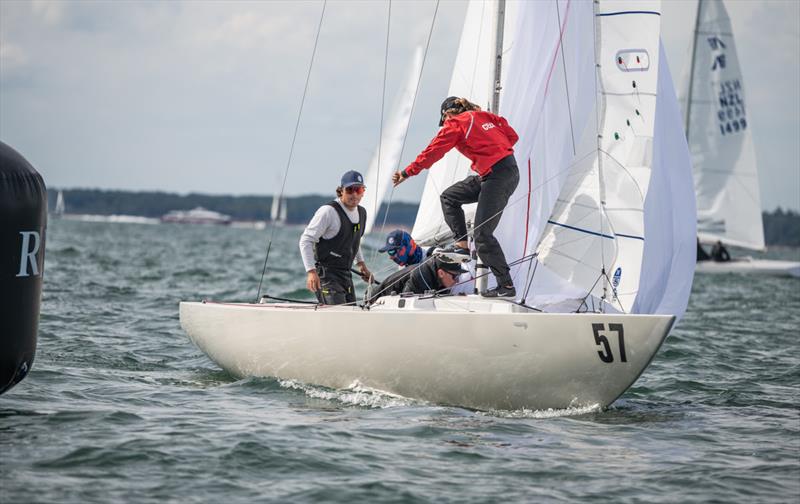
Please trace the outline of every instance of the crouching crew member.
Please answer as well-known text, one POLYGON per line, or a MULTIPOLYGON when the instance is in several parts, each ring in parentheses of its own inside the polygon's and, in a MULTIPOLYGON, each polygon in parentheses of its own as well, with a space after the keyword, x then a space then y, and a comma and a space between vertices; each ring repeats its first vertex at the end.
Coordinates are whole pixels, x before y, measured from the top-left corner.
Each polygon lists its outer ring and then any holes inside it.
POLYGON ((396 229, 389 233, 387 236, 385 245, 379 249, 379 252, 386 252, 393 261, 400 266, 414 265, 422 262, 424 258, 430 257, 435 247, 431 247, 426 251, 421 248, 414 240, 409 233, 400 229, 396 229))
POLYGON ((301 236, 299 244, 302 258, 307 274, 307 288, 315 293, 320 303, 331 305, 349 303, 354 303, 356 299, 354 292, 351 270, 354 261, 358 264, 360 275, 365 281, 370 282, 371 274, 364 261, 360 248, 360 242, 363 235, 366 222, 366 210, 359 205, 365 190, 362 174, 355 171, 348 171, 342 177, 340 186, 336 188, 337 199, 320 207, 316 212, 301 236))
POLYGON ((418 265, 409 265, 395 272, 388 277, 377 287, 372 292, 369 302, 373 302, 379 297, 389 295, 406 293, 421 294, 428 292, 435 292, 439 294, 448 294, 450 289, 457 283, 460 275, 464 272, 459 263, 446 262, 434 257, 418 265))

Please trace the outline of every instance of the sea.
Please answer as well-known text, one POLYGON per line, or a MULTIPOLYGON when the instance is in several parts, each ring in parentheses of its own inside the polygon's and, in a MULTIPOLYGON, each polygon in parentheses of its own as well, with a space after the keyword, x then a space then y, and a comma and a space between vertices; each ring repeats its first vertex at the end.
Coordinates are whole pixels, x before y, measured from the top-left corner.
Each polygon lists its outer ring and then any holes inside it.
MULTIPOLYGON (((574 502, 655 503, 715 502, 800 503, 800 279, 732 275, 695 277, 689 309, 639 380, 608 409, 476 411, 394 396, 363 388, 339 390, 271 378, 238 379, 221 370, 189 341, 179 325, 178 303, 182 300, 256 301, 259 291, 282 297, 309 299, 297 246, 302 227, 247 229, 196 225, 95 222, 52 219, 48 224, 43 296, 36 359, 29 377, 0 397, 0 503, 364 502, 369 503, 574 502), (265 254, 270 243, 270 257, 262 282, 265 254)), ((379 237, 367 241, 367 258, 378 272, 389 264, 373 252, 379 237)), ((800 260, 797 248, 768 251, 767 257, 800 260)))

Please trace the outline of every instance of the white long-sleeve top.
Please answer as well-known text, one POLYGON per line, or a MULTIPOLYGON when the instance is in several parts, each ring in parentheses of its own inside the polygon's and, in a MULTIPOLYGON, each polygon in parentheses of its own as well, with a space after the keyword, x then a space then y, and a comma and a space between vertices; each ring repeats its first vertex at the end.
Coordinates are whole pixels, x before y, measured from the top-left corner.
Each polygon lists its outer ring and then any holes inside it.
MULTIPOLYGON (((314 244, 318 243, 320 239, 330 239, 337 235, 340 229, 341 223, 338 213, 332 206, 326 204, 322 206, 317 210, 301 236, 299 243, 301 254, 305 269, 308 272, 315 269, 314 248, 314 244)), ((359 223, 359 214, 357 208, 350 210, 338 199, 336 201, 344 211, 347 216, 353 224, 359 223)), ((354 262, 359 263, 364 261, 363 257, 359 246, 354 262)))

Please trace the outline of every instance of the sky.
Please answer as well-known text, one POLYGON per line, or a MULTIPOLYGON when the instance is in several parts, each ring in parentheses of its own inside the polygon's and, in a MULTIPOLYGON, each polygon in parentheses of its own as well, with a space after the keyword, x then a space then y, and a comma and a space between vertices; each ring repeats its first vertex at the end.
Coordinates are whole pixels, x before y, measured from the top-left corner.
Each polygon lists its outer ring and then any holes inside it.
MULTIPOLYGON (((429 0, 395 0, 391 5, 388 59, 386 53, 388 1, 328 0, 291 161, 289 155, 323 2, 319 1, 138 1, 0 0, 0 139, 18 150, 36 167, 50 187, 149 190, 219 194, 271 194, 278 191, 288 164, 285 194, 332 194, 343 171, 365 171, 378 143, 382 101, 386 116, 410 66, 415 47, 426 44, 436 4, 429 0), (384 61, 387 81, 384 99, 384 61)), ((728 0, 726 4, 734 28, 759 168, 762 208, 800 208, 800 3, 792 0, 728 0)), ((414 114, 402 160, 409 163, 437 132, 439 102, 446 95, 466 6, 464 2, 452 0, 439 4, 414 114)), ((696 0, 663 0, 662 36, 674 78, 681 81, 687 63, 696 7, 696 0)), ((415 177, 398 189, 395 200, 416 201, 421 193, 424 177, 415 177)))

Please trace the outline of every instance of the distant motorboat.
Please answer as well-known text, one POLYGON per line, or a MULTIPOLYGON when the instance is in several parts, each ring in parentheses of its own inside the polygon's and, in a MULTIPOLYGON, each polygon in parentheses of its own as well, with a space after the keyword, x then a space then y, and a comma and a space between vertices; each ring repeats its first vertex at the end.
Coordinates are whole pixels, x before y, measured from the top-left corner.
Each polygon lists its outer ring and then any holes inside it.
POLYGON ((179 210, 174 210, 169 212, 161 217, 161 221, 167 223, 196 224, 206 224, 229 225, 233 219, 230 216, 201 207, 197 207, 189 211, 179 210))

